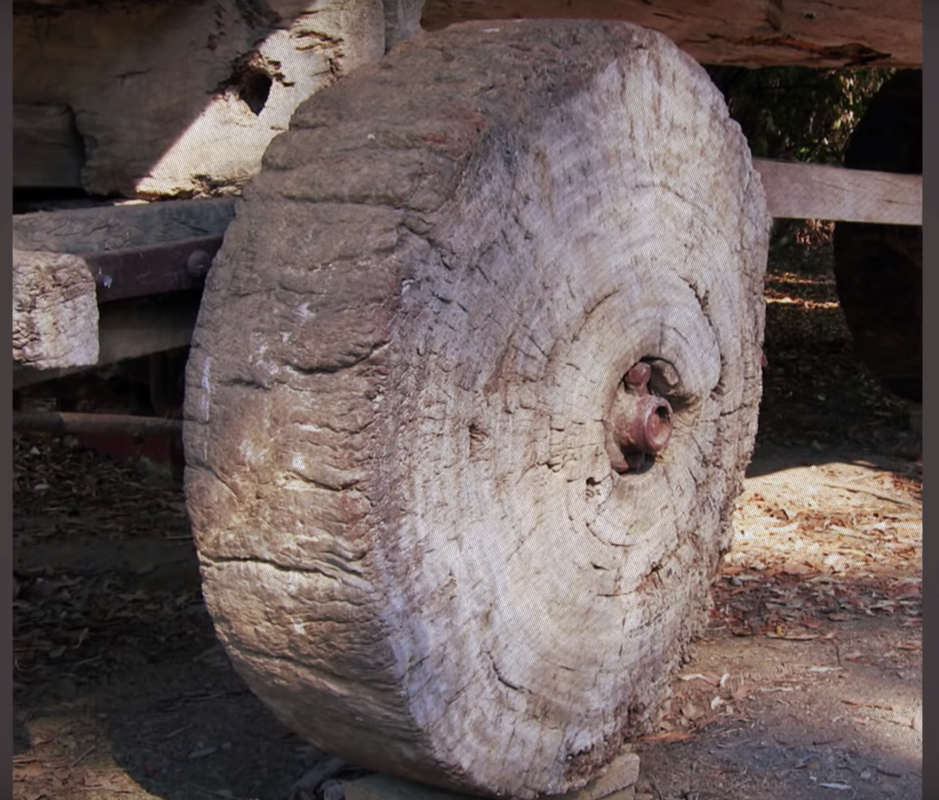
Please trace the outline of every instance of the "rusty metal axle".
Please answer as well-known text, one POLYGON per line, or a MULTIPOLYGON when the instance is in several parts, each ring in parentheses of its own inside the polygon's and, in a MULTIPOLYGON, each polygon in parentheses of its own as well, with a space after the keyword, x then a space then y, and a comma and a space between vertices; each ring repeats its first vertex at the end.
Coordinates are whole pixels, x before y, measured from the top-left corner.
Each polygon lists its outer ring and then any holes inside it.
POLYGON ((13 413, 13 431, 40 432, 64 435, 69 434, 101 434, 118 433, 144 437, 176 438, 182 434, 182 420, 128 415, 48 412, 18 412, 13 413))
POLYGON ((629 370, 618 390, 610 413, 608 449, 613 469, 621 474, 631 470, 641 469, 648 456, 661 452, 669 442, 672 430, 672 409, 667 400, 652 394, 647 387, 651 374, 651 368, 648 363, 640 362, 629 370))

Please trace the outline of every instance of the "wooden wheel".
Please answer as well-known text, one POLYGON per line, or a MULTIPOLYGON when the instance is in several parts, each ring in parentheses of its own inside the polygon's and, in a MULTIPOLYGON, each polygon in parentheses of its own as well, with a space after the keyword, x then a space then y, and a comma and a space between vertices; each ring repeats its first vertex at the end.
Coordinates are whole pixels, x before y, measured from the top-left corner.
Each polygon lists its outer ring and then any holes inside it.
POLYGON ((482 794, 530 798, 582 786, 656 716, 670 674, 704 617, 710 581, 730 535, 730 516, 754 439, 761 384, 762 293, 769 225, 763 192, 743 137, 704 71, 663 36, 629 24, 523 22, 463 25, 417 38, 305 103, 267 153, 263 173, 250 185, 209 276, 187 374, 187 497, 203 568, 205 595, 221 638, 244 679, 286 723, 324 749, 380 771, 482 794))
MULTIPOLYGON (((834 234, 835 273, 839 297, 857 354, 888 391, 915 403, 922 403, 922 227, 838 222, 834 234)), ((910 174, 922 174, 922 72, 918 70, 899 71, 881 87, 852 135, 845 157, 846 167, 910 174)))

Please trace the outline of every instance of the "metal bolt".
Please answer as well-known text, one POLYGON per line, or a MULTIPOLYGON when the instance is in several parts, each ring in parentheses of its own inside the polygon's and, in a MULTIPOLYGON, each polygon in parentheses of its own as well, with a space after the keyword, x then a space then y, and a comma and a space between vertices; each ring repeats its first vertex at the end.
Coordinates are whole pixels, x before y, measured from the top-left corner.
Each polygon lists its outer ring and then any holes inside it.
POLYGON ((669 441, 672 430, 671 418, 672 410, 668 401, 649 392, 648 383, 651 376, 651 366, 641 361, 630 369, 624 379, 623 388, 618 392, 611 410, 610 431, 608 449, 613 469, 620 473, 641 468, 645 462, 646 456, 661 452, 669 441))
POLYGON ((186 263, 186 269, 191 278, 198 279, 205 277, 211 263, 211 257, 205 250, 199 249, 195 249, 188 257, 186 263))

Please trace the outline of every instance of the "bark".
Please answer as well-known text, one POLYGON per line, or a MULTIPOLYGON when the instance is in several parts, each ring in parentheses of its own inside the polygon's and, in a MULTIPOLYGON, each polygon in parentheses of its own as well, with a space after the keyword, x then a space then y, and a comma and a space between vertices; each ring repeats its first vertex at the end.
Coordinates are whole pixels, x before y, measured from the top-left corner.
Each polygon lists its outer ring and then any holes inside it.
POLYGON ((187 502, 203 567, 205 598, 238 672, 283 720, 325 750, 376 770, 446 788, 523 798, 567 792, 588 782, 616 755, 623 740, 651 726, 673 670, 701 622, 719 554, 730 542, 730 515, 756 431, 769 216, 745 141, 705 71, 660 34, 623 23, 473 24, 418 36, 298 108, 290 131, 274 141, 233 222, 207 281, 186 377, 187 502), (652 388, 674 408, 672 441, 647 470, 620 474, 611 467, 609 420, 627 370, 642 359, 652 366, 652 388))

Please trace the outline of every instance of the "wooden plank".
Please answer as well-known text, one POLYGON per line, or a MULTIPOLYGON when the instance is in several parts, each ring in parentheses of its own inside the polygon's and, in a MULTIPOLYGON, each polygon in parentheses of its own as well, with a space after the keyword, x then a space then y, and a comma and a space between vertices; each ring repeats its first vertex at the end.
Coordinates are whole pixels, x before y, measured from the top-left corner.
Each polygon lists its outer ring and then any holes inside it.
POLYGON ((754 165, 761 175, 771 216, 778 218, 811 219, 905 225, 922 225, 922 176, 849 169, 837 166, 754 159, 754 165))
POLYGON ((82 139, 75 126, 72 111, 65 105, 13 105, 13 188, 81 188, 81 170, 84 163, 84 148, 82 139))
MULTIPOLYGON (((137 299, 106 304, 98 309, 98 358, 92 368, 189 345, 199 308, 200 292, 185 292, 168 299, 137 299)), ((25 387, 85 370, 90 367, 41 370, 13 364, 13 389, 25 387)))
POLYGON ((803 0, 785 3, 763 0, 426 0, 421 21, 425 29, 434 30, 467 20, 510 20, 516 18, 562 18, 626 20, 663 32, 700 63, 748 66, 799 65, 834 67, 864 64, 899 67, 920 67, 922 63, 922 16, 920 0, 803 0))
POLYGON ((181 200, 75 209, 17 215, 13 216, 13 247, 21 250, 44 251, 64 253, 85 253, 146 246, 203 236, 221 236, 233 218, 236 198, 181 200))

